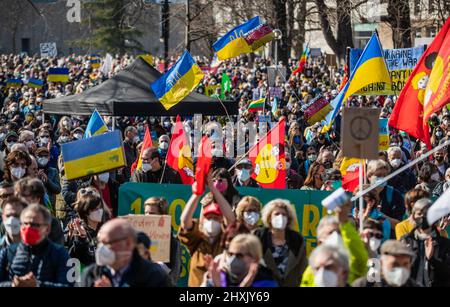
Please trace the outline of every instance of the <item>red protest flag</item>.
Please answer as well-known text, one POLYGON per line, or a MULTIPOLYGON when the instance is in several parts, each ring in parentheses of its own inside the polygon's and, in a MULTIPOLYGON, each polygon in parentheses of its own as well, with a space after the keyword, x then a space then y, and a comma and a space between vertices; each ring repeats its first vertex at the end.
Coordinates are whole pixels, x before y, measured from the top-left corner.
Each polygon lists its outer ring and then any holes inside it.
MULTIPOLYGON (((342 162, 341 165, 340 169, 342 176, 342 188, 350 192, 354 192, 356 188, 359 184, 359 175, 360 159, 354 158, 349 158, 345 157, 342 162)), ((364 173, 364 168, 363 170, 363 175, 364 173)))
POLYGON ((145 132, 143 141, 143 145, 142 145, 139 157, 136 160, 132 165, 131 168, 131 175, 137 167, 138 170, 139 169, 141 168, 142 164, 142 156, 144 151, 148 148, 154 147, 153 146, 150 131, 148 125, 147 126, 145 132))
POLYGON ((183 184, 193 184, 194 180, 194 170, 190 146, 187 138, 184 131, 183 126, 181 122, 180 116, 177 116, 175 126, 173 131, 172 136, 168 149, 166 160, 168 165, 180 174, 183 184))
POLYGON ((207 136, 203 136, 200 146, 199 153, 196 166, 195 174, 195 178, 196 182, 193 186, 193 193, 196 195, 202 195, 205 190, 205 179, 209 171, 211 166, 212 156, 212 146, 211 142, 207 136))
POLYGON ((252 162, 255 168, 254 172, 252 176, 259 184, 261 187, 265 188, 286 189, 286 177, 285 154, 285 141, 284 137, 285 131, 285 120, 284 118, 279 122, 262 138, 259 141, 249 152, 249 158, 252 162))
POLYGON ((402 130, 426 143, 431 150, 431 146, 429 132, 428 119, 431 114, 449 101, 450 97, 449 91, 450 77, 449 69, 450 41, 450 36, 449 32, 450 24, 449 18, 433 41, 422 56, 409 77, 399 96, 392 113, 389 121, 389 125, 397 129, 402 130))

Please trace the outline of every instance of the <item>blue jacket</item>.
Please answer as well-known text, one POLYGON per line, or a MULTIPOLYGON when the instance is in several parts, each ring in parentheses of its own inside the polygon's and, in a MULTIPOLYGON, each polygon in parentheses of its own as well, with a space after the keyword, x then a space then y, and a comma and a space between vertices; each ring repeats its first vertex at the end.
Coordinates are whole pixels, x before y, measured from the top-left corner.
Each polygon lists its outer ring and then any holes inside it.
POLYGON ((43 242, 35 246, 28 246, 22 243, 10 245, 8 248, 3 248, 0 252, 0 287, 10 287, 14 275, 23 276, 32 271, 39 284, 40 287, 66 287, 73 286, 73 283, 68 281, 67 277, 69 268, 68 263, 69 255, 65 248, 61 245, 56 244, 46 238, 43 242))

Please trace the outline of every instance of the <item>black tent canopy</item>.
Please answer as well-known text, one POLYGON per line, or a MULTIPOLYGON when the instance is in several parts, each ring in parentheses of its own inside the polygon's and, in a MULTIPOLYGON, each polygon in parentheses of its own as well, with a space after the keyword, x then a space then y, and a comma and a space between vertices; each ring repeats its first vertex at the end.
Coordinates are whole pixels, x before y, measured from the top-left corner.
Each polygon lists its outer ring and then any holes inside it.
POLYGON ((197 114, 208 115, 234 115, 238 114, 238 106, 237 102, 224 101, 223 104, 217 99, 213 98, 194 92, 190 93, 185 99, 167 111, 156 97, 150 88, 150 84, 160 78, 161 73, 141 58, 137 58, 134 62, 110 79, 86 91, 79 94, 46 100, 43 105, 43 109, 45 113, 57 114, 90 115, 96 108, 101 115, 118 116, 174 116, 178 115, 185 116, 197 114))

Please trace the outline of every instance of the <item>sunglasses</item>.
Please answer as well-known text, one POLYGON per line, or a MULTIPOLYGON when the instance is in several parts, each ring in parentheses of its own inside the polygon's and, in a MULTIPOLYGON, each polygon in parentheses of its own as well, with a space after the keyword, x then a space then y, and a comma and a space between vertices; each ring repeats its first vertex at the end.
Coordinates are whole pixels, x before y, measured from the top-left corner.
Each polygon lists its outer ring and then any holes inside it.
POLYGON ((366 235, 370 238, 375 237, 377 239, 382 239, 383 237, 383 235, 379 233, 376 233, 376 234, 372 232, 370 232, 366 235))

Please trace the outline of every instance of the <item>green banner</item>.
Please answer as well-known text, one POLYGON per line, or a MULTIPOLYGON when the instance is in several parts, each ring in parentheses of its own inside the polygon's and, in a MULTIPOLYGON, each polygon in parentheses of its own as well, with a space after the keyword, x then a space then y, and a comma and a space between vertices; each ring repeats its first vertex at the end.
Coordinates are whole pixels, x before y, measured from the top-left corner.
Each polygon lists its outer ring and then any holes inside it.
MULTIPOLYGON (((283 190, 252 188, 238 188, 239 194, 253 196, 259 199, 263 205, 276 198, 289 200, 294 207, 297 218, 295 222, 294 229, 299 232, 305 238, 306 244, 306 249, 308 255, 317 244, 316 233, 316 228, 321 217, 328 211, 320 205, 322 199, 329 195, 331 192, 321 191, 283 190)), ((144 209, 143 204, 148 197, 163 197, 169 202, 169 213, 172 217, 172 226, 174 231, 178 231, 180 224, 180 218, 182 211, 192 192, 190 185, 165 184, 137 183, 126 183, 120 186, 119 195, 119 216, 131 214, 144 214, 144 209)), ((190 256, 188 251, 183 245, 182 258, 182 270, 178 286, 187 286, 190 256)), ((196 211, 194 217, 198 217, 200 212, 200 205, 196 211)))

